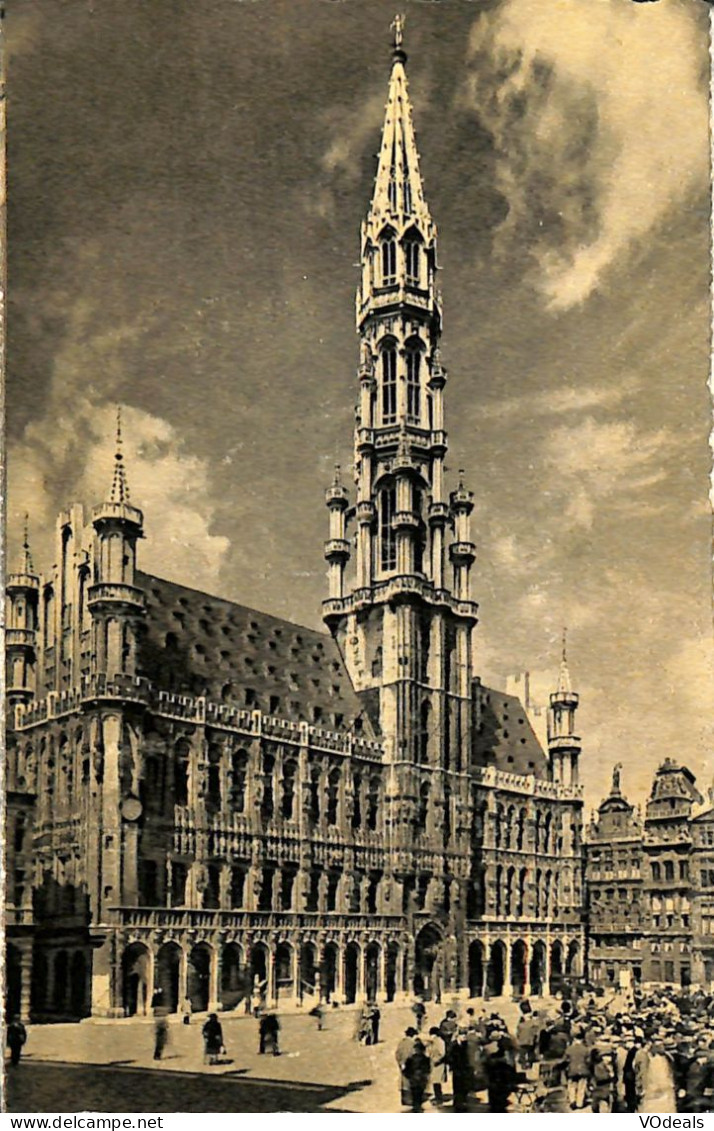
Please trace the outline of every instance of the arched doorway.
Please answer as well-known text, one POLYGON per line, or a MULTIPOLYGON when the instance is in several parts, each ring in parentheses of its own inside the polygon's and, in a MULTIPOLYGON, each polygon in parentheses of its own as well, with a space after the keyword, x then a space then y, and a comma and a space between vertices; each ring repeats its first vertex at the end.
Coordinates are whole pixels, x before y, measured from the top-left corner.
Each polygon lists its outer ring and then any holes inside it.
POLYGON ((302 945, 300 953, 300 976, 299 997, 316 995, 318 976, 317 963, 317 952, 314 944, 309 942, 302 945))
POLYGON ((469 996, 472 998, 481 997, 483 993, 484 970, 483 955, 483 946, 480 941, 476 940, 470 944, 468 955, 468 974, 469 996))
POLYGON ((85 954, 81 951, 75 951, 72 958, 70 969, 70 1004, 71 1012, 74 1017, 83 1018, 87 1013, 87 965, 85 954))
POLYGON ((512 945, 511 952, 511 981, 512 993, 514 997, 524 997, 526 982, 527 954, 526 943, 522 940, 518 940, 512 945))
POLYGON ((6 1020, 10 1020, 20 1014, 21 1002, 21 963, 19 949, 9 942, 6 948, 6 996, 5 1000, 6 1020))
POLYGON ((147 1013, 149 1002, 149 952, 147 947, 138 941, 127 946, 122 956, 122 1005, 125 1016, 143 1015, 147 1013))
POLYGON ((381 952, 381 948, 376 942, 372 942, 368 946, 365 953, 365 988, 366 996, 368 1001, 375 1001, 377 996, 379 985, 379 972, 381 952))
POLYGON ((256 992, 263 998, 267 997, 269 989, 267 982, 268 958, 268 952, 266 944, 258 942, 251 946, 250 962, 251 992, 256 992))
POLYGON ((69 959, 66 951, 61 950, 55 955, 54 968, 54 1008, 57 1013, 65 1013, 69 987, 69 959))
POLYGON ((566 975, 575 977, 580 974, 580 947, 577 940, 572 940, 568 946, 566 961, 566 975))
POLYGON ((289 944, 282 942, 277 945, 275 953, 275 997, 294 995, 293 961, 293 950, 289 944))
POLYGON ((235 1008, 245 996, 246 991, 241 948, 236 942, 229 942, 223 948, 221 958, 221 1003, 224 1010, 230 1010, 235 1008))
POLYGON ((192 1012, 204 1012, 208 1010, 210 994, 210 968, 212 951, 208 944, 200 943, 193 947, 189 955, 187 986, 187 995, 191 1003, 192 1012))
POLYGON ((398 987, 399 947, 394 943, 390 943, 387 948, 385 996, 388 1002, 393 1001, 396 995, 398 987))
POLYGON ((33 1014, 38 1015, 43 1014, 48 1006, 47 996, 48 990, 48 961, 46 952, 38 948, 34 951, 33 960, 31 990, 31 1009, 33 1014))
POLYGON ((562 988, 563 980, 563 947, 561 941, 555 940, 551 947, 551 960, 550 989, 551 993, 555 993, 562 988))
POLYGON ((499 997, 503 994, 504 986, 505 956, 505 944, 500 940, 491 944, 489 960, 487 971, 487 989, 489 997, 499 997))
POLYGON ((534 996, 541 996, 544 990, 545 974, 546 950, 545 943, 541 940, 534 942, 530 964, 530 977, 531 991, 534 996))
POLYGON ((155 993, 151 1003, 163 1008, 170 1013, 177 1013, 179 1002, 179 979, 181 959, 181 950, 177 943, 169 942, 161 946, 156 957, 155 984, 155 993))
POLYGON ((355 1003, 357 995, 358 975, 360 952, 358 945, 354 942, 349 942, 345 950, 344 987, 344 992, 345 1002, 348 1004, 355 1003))
POLYGON ((321 995, 323 999, 329 1002, 336 989, 337 979, 338 960, 339 954, 337 944, 331 942, 326 944, 324 948, 320 982, 321 988, 321 995))
POLYGON ((440 996, 440 988, 439 984, 441 951, 443 943, 443 938, 435 926, 429 924, 422 929, 415 938, 414 983, 413 987, 415 995, 427 1000, 440 996))

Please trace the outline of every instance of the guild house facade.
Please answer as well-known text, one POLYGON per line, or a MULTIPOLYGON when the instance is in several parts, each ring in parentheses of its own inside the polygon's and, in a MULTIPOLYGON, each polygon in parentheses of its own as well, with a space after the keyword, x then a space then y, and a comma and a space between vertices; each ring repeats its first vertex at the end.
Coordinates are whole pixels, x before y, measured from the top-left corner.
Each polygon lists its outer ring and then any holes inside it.
POLYGON ((680 986, 714 984, 714 808, 703 806, 692 772, 668 757, 656 771, 643 820, 620 792, 620 766, 615 767, 610 795, 602 802, 588 830, 586 850, 588 977, 596 983, 639 982, 680 986))
POLYGON ((337 473, 326 494, 328 586, 321 633, 142 572, 139 549, 145 515, 130 499, 119 429, 114 482, 89 515, 73 505, 57 521, 55 565, 36 574, 28 548, 7 586, 8 812, 8 989, 10 1008, 37 1019, 145 1013, 158 988, 170 1009, 234 1009, 256 988, 271 1002, 390 1000, 405 996, 535 994, 581 973, 584 952, 582 811, 576 709, 565 654, 550 702, 549 742, 541 748, 520 699, 483 685, 473 667, 472 639, 478 618, 470 587, 475 551, 469 527, 473 498, 461 475, 449 488, 445 478, 447 373, 441 358, 441 300, 436 285, 436 230, 423 191, 405 72, 406 56, 397 19, 385 119, 373 195, 361 232, 357 323, 359 351, 353 485, 350 491, 337 473))

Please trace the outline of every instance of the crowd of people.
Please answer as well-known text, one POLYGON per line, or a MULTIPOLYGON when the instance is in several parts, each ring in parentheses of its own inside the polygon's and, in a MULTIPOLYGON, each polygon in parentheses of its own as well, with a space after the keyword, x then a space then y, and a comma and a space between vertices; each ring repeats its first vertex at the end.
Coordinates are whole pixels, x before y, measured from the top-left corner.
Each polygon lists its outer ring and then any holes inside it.
POLYGON ((486 1007, 464 1006, 447 1009, 437 1024, 427 1024, 425 1003, 418 1001, 413 1004, 414 1024, 407 1028, 395 1051, 400 1077, 402 1106, 414 1112, 423 1111, 425 1102, 440 1107, 450 1102, 452 1111, 488 1110, 492 1112, 523 1111, 562 1113, 573 1111, 667 1113, 701 1113, 714 1111, 714 996, 701 992, 663 990, 649 996, 633 991, 600 996, 574 991, 571 997, 537 1009, 526 999, 520 1005, 518 1021, 510 1030, 502 1016, 486 1007))

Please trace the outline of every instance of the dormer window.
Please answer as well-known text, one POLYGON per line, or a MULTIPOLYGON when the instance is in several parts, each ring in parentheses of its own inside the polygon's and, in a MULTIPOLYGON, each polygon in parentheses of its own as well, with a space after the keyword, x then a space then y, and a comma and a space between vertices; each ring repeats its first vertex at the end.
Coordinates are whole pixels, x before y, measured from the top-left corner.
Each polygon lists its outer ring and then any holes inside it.
POLYGON ((391 286, 396 284, 396 243, 394 238, 390 236, 386 238, 382 244, 382 285, 387 286, 391 286))

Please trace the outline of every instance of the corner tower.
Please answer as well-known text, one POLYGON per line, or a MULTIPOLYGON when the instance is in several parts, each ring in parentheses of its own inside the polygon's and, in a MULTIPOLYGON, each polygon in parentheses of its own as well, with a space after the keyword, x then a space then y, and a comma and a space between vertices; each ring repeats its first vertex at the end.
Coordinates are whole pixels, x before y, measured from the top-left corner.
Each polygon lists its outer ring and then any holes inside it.
POLYGON ((92 652, 96 672, 105 674, 109 678, 135 674, 136 660, 136 627, 145 610, 144 592, 135 585, 136 543, 143 535, 143 513, 129 503, 129 491, 123 459, 120 410, 118 410, 114 473, 109 499, 92 510, 92 522, 94 533, 94 577, 87 593, 87 603, 92 619, 92 652))
POLYGON ((576 732, 575 717, 579 702, 579 695, 573 691, 567 659, 566 630, 564 630, 560 670, 556 691, 550 695, 550 706, 548 716, 548 748, 551 776, 553 780, 567 786, 577 785, 579 781, 579 759, 581 751, 581 741, 576 732))
POLYGON ((28 520, 26 515, 21 562, 18 570, 8 575, 6 590, 7 603, 6 650, 6 692, 9 709, 18 704, 25 704, 33 698, 36 692, 37 635, 38 629, 40 578, 35 574, 30 552, 28 532, 28 520))
POLYGON ((356 327, 360 339, 359 386, 354 459, 355 501, 351 507, 341 483, 326 492, 332 527, 325 551, 330 567, 330 596, 323 606, 324 619, 339 644, 353 682, 382 733, 389 762, 396 768, 390 779, 391 829, 397 831, 394 843, 407 845, 419 821, 455 850, 459 834, 459 795, 471 750, 472 633, 476 622, 476 605, 470 600, 470 574, 476 551, 468 530, 474 497, 462 482, 448 495, 444 480, 444 459, 447 451, 443 399, 447 374, 440 357, 441 311, 436 282, 437 260, 436 229, 424 195, 406 77, 401 17, 395 18, 391 73, 376 176, 370 208, 361 228, 361 277, 356 300, 356 327), (353 524, 354 572, 348 577, 348 524, 353 524))

